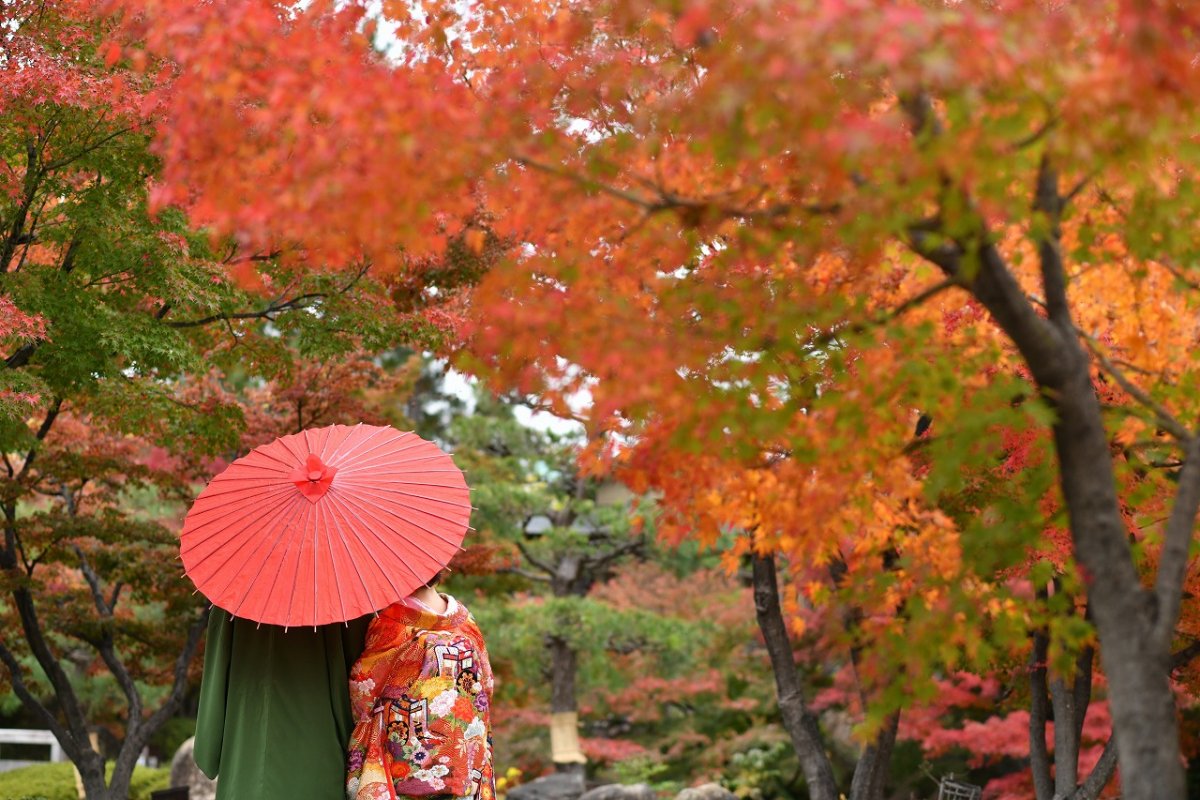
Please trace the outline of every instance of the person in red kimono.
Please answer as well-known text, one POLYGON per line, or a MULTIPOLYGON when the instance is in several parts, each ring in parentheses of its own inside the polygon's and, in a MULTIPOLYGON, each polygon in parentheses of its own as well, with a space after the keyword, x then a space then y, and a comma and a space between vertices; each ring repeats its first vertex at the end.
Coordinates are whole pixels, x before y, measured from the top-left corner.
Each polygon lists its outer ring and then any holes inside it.
POLYGON ((495 800, 490 711, 494 680, 481 632, 467 608, 452 597, 435 591, 434 582, 380 612, 367 629, 366 649, 350 671, 351 704, 355 723, 348 751, 346 793, 348 800, 402 800, 406 798, 452 798, 456 800, 495 800))

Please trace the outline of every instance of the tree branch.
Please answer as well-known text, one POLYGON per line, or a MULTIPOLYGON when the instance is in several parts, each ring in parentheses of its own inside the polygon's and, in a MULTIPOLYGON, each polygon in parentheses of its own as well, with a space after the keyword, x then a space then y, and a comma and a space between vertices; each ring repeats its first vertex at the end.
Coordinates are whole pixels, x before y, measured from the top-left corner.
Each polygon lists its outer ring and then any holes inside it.
POLYGON ((1065 272, 1060 243, 1061 235, 1060 221, 1063 202, 1058 191, 1058 176, 1056 170, 1052 167, 1048 156, 1042 155, 1037 175, 1034 210, 1044 216, 1044 230, 1037 231, 1036 239, 1048 314, 1051 320, 1062 327, 1072 328, 1067 300, 1065 272))
POLYGON ((544 572, 547 576, 552 577, 557 576, 557 571, 554 567, 535 557, 523 542, 517 541, 516 546, 523 556, 531 565, 544 572))
MULTIPOLYGON (((56 398, 54 403, 50 409, 35 435, 38 442, 43 441, 48 434, 56 419, 63 403, 63 398, 56 398)), ((29 470, 37 455, 37 447, 35 444, 28 452, 21 469, 16 476, 16 480, 20 481, 29 470)))
POLYGON ((72 152, 71 155, 57 161, 46 164, 43 169, 44 172, 52 172, 67 166, 87 154, 93 152, 109 142, 121 136, 134 130, 133 126, 115 130, 98 140, 79 150, 72 152))
POLYGON ((1054 739, 1054 797, 1062 797, 1073 791, 1077 787, 1079 742, 1075 735, 1076 710, 1074 706, 1074 693, 1060 676, 1055 676, 1050 682, 1050 694, 1054 717, 1053 735, 1054 739))
MULTIPOLYGON (((1030 766, 1035 788, 1036 800, 1052 800, 1054 793, 1054 786, 1051 776, 1049 752, 1046 743, 1046 728, 1048 713, 1047 659, 1048 651, 1048 638, 1043 630, 1033 634, 1033 646, 1030 657, 1030 689, 1031 693, 1029 726, 1030 748, 1030 766)), ((1039 591, 1039 595, 1044 596, 1044 592, 1039 591)))
POLYGON ((1181 650, 1172 653, 1170 661, 1170 669, 1172 673, 1180 669, 1188 664, 1200 654, 1200 640, 1192 642, 1181 650))
POLYGON ((1200 507, 1200 436, 1194 436, 1187 444, 1184 466, 1180 472, 1174 503, 1166 526, 1155 585, 1156 611, 1152 641, 1165 649, 1169 644, 1179 617, 1183 582, 1186 576, 1197 511, 1200 507))
POLYGON ((1187 428, 1164 407, 1131 381, 1100 349, 1093 337, 1076 328, 1075 330, 1083 340, 1088 350, 1096 359, 1103 371, 1111 376, 1126 393, 1139 403, 1153 412, 1157 425, 1183 443, 1193 438, 1187 428))
POLYGON ((645 196, 518 154, 514 160, 521 165, 576 184, 586 191, 607 195, 642 209, 649 215, 670 211, 689 212, 697 218, 737 219, 746 221, 779 219, 798 212, 813 216, 836 214, 844 209, 844 204, 838 202, 795 205, 787 203, 780 203, 762 208, 750 208, 731 206, 713 198, 686 198, 675 194, 660 186, 649 185, 656 196, 645 196))
POLYGON ((644 539, 640 538, 627 542, 597 558, 585 557, 584 561, 587 567, 593 570, 598 570, 602 569, 609 564, 626 555, 640 551, 644 545, 644 539))
POLYGON ((1075 714, 1074 723, 1076 742, 1083 742, 1082 732, 1090 702, 1092 689, 1095 649, 1090 645, 1083 648, 1077 657, 1073 691, 1074 695, 1073 701, 1075 714))
POLYGON ((100 579, 86 557, 81 547, 74 545, 73 549, 79 560, 80 568, 90 588, 94 604, 101 618, 101 635, 98 641, 93 643, 123 692, 129 707, 126 726, 128 736, 136 733, 142 722, 142 698, 132 677, 116 651, 112 631, 113 611, 104 598, 100 579))
POLYGON ((889 716, 876 738, 865 747, 857 762, 851 784, 850 800, 881 800, 888 776, 890 760, 897 734, 900 712, 895 712, 889 716))
POLYGON ((21 667, 15 656, 4 643, 0 641, 0 662, 5 663, 13 690, 28 711, 34 715, 47 729, 51 731, 59 742, 67 756, 73 761, 77 761, 78 751, 75 741, 67 729, 63 727, 53 713, 32 694, 24 680, 21 667))
MULTIPOLYGON (((176 713, 182 702, 187 683, 188 668, 195 654, 207 625, 212 606, 206 604, 200 615, 190 626, 184 648, 176 660, 173 672, 173 683, 169 694, 163 705, 147 718, 141 737, 147 738, 176 713)), ((140 752, 145 743, 144 738, 138 745, 135 752, 140 752)))
POLYGON ((544 574, 531 572, 518 567, 505 567, 498 570, 499 572, 517 575, 532 581, 543 583, 550 583, 550 577, 544 574))
MULTIPOLYGON (((368 261, 351 279, 348 283, 332 292, 313 292, 302 294, 287 300, 277 299, 261 309, 227 314, 216 314, 194 320, 173 321, 165 323, 172 328, 183 328, 198 327, 221 321, 229 322, 233 320, 262 319, 272 320, 277 313, 306 308, 316 301, 348 293, 367 273, 371 266, 368 261)), ((155 316, 161 320, 171 308, 168 304, 160 308, 155 316)))
POLYGON ((1099 760, 1083 783, 1069 796, 1069 800, 1096 800, 1103 789, 1111 779, 1117 765, 1116 735, 1110 735, 1099 760))
MULTIPOLYGON (((84 744, 87 740, 87 723, 74 690, 57 657, 51 651, 38 619, 32 595, 27 588, 17 588, 10 593, 19 616, 28 646, 49 680, 62 710, 72 739, 78 742, 77 753, 82 759, 84 744)), ((78 765, 79 759, 73 759, 78 765)))

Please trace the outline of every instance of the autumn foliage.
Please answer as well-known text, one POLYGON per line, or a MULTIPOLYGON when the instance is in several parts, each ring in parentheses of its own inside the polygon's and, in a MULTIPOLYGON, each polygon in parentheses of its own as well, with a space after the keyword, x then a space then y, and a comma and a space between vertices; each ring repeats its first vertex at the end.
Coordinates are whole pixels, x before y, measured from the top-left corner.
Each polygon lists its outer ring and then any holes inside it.
MULTIPOLYGON (((149 133, 159 170, 144 199, 153 213, 179 213, 233 251, 205 258, 217 320, 235 313, 234 291, 267 301, 258 318, 272 318, 290 296, 347 297, 363 267, 370 302, 395 304, 396 323, 492 382, 569 416, 580 393, 588 393, 586 468, 662 496, 664 537, 722 547, 730 570, 744 558, 776 558, 790 570, 785 604, 795 637, 811 631, 854 662, 854 679, 871 710, 860 733, 869 742, 899 710, 936 694, 945 675, 1024 663, 1032 685, 1030 750, 1039 759, 1037 704, 1063 701, 1052 682, 1073 680, 1098 643, 1127 797, 1182 796, 1171 655, 1186 652, 1196 628, 1187 565, 1200 482, 1196 392, 1197 88, 1195 57, 1200 9, 1172 0, 898 2, 822 0, 782 3, 646 0, 312 3, 300 9, 264 0, 120 2, 62 5, 63 18, 87 31, 86 67, 69 75, 35 38, 2 90, 7 108, 26 96, 124 116, 149 133)), ((39 309, 15 294, 17 311, 0 336, 26 346, 58 335, 39 309)), ((1075 794, 1088 784, 1063 758, 1054 773, 1034 767, 1036 796, 1075 794)), ((13 405, 37 406, 45 392, 31 379, 0 386, 13 405)), ((9 193, 20 210, 24 175, 9 166, 9 193)), ((40 252, 16 235, 5 258, 40 252)), ((813 797, 838 793, 810 774, 813 797)), ((145 300, 144 316, 173 305, 145 300)))

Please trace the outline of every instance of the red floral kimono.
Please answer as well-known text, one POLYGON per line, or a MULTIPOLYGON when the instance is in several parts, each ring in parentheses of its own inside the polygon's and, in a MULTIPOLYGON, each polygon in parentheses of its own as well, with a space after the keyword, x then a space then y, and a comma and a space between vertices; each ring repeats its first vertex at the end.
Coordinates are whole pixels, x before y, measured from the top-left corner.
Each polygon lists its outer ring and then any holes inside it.
POLYGON ((447 613, 439 615, 397 603, 384 610, 370 624, 364 653, 355 664, 350 675, 351 706, 356 723, 349 746, 346 789, 348 800, 395 800, 399 798, 440 796, 462 800, 495 800, 490 714, 493 679, 482 636, 469 610, 447 595, 447 613))

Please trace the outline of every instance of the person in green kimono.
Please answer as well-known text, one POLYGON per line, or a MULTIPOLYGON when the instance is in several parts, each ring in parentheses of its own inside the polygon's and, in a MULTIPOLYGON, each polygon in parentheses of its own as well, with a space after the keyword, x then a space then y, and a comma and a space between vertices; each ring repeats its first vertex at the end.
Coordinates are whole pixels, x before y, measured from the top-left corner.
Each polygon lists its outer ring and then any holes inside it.
POLYGON ((217 800, 335 800, 344 796, 345 752, 353 727, 349 691, 349 669, 363 651, 370 614, 347 623, 285 629, 235 617, 214 607, 209 620, 193 756, 200 770, 217 781, 217 800))

